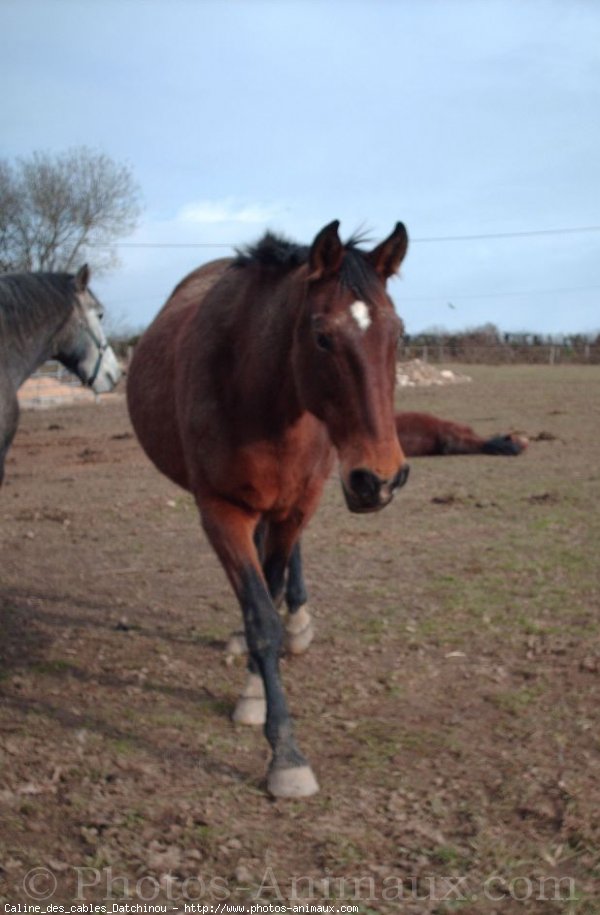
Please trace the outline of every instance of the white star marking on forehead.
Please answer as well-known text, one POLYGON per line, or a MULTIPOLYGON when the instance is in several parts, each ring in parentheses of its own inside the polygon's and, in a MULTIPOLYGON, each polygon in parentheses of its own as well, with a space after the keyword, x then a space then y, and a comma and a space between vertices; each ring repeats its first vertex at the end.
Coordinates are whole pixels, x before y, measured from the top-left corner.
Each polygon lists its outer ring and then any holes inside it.
POLYGON ((371 323, 371 319, 368 307, 363 301, 357 299, 350 307, 350 312, 362 332, 366 331, 371 323))

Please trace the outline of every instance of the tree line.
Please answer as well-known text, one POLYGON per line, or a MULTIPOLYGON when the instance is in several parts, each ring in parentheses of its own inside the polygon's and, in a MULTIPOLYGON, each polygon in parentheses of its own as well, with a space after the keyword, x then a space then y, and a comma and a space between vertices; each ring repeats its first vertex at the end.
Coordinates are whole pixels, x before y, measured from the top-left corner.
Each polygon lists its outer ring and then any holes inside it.
POLYGON ((581 363, 600 364, 600 333, 582 334, 563 334, 551 335, 528 332, 509 333, 500 331, 493 323, 459 332, 450 332, 440 329, 404 336, 399 346, 399 360, 406 361, 417 358, 432 362, 507 363, 581 363))

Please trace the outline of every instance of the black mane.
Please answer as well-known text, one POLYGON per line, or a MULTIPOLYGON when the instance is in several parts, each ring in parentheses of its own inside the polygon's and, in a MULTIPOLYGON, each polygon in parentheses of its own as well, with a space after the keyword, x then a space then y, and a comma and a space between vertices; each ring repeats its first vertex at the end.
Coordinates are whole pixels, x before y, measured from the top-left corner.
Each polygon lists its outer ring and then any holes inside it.
MULTIPOLYGON (((236 249, 236 257, 233 267, 246 267, 254 264, 264 267, 288 271, 307 263, 310 252, 310 246, 299 244, 279 235, 267 231, 263 237, 256 243, 236 249)), ((345 254, 340 271, 340 283, 350 289, 360 299, 368 298, 371 290, 380 282, 364 251, 357 246, 367 240, 363 234, 355 234, 345 244, 345 254)))
POLYGON ((267 231, 261 239, 253 244, 236 249, 237 256, 234 265, 241 267, 256 264, 267 267, 279 268, 287 270, 300 266, 307 262, 310 250, 309 246, 298 244, 286 238, 267 231))

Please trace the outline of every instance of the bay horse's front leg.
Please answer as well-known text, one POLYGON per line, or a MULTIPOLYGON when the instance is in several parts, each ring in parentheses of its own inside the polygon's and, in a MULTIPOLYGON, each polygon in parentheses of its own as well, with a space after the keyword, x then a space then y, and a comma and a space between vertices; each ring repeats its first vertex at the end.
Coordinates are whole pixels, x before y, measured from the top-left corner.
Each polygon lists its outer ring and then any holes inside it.
POLYGON ((259 517, 222 499, 198 497, 198 503, 205 531, 222 564, 236 594, 242 610, 249 655, 250 681, 257 690, 262 682, 266 699, 266 718, 264 730, 273 754, 269 769, 267 786, 270 793, 278 797, 297 797, 310 795, 318 791, 318 785, 309 764, 296 745, 292 724, 280 678, 279 660, 282 644, 282 624, 270 594, 268 576, 276 577, 282 561, 284 574, 287 555, 265 564, 266 575, 263 573, 253 536, 259 517))
MULTIPOLYGON (((300 542, 298 538, 290 554, 285 577, 285 601, 288 611, 284 621, 284 647, 286 652, 292 655, 299 655, 306 652, 313 640, 315 632, 313 619, 307 605, 308 595, 304 578, 300 542)), ((281 566, 265 560, 265 552, 268 527, 266 523, 260 523, 253 538, 266 576, 271 596, 275 604, 279 607, 282 595, 281 566)), ((240 723, 253 724, 264 724, 264 708, 261 716, 259 699, 264 697, 259 684, 250 680, 243 696, 247 701, 236 713, 236 718, 240 723)), ((229 638, 226 648, 227 654, 231 656, 242 655, 247 652, 247 642, 243 632, 235 631, 229 638)))
POLYGON ((299 655, 307 650, 314 636, 314 627, 311 615, 306 605, 308 597, 304 581, 299 534, 299 523, 292 519, 287 521, 262 525, 260 554, 265 578, 274 604, 279 608, 285 592, 285 599, 288 609, 288 614, 285 620, 284 639, 285 650, 291 654, 299 655))

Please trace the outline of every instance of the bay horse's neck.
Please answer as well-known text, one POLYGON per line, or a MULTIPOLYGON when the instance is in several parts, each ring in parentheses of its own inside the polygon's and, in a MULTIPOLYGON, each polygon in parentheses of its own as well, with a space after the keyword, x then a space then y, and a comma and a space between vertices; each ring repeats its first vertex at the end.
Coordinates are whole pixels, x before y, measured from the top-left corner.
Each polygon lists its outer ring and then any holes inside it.
POLYGON ((300 275, 302 268, 282 278, 275 287, 265 287, 260 268, 249 267, 254 275, 245 291, 232 306, 229 325, 225 331, 233 352, 232 369, 228 384, 228 400, 243 425, 258 427, 257 432, 270 436, 280 435, 299 418, 303 411, 298 396, 294 374, 292 357, 295 326, 304 302, 304 284, 300 275))

